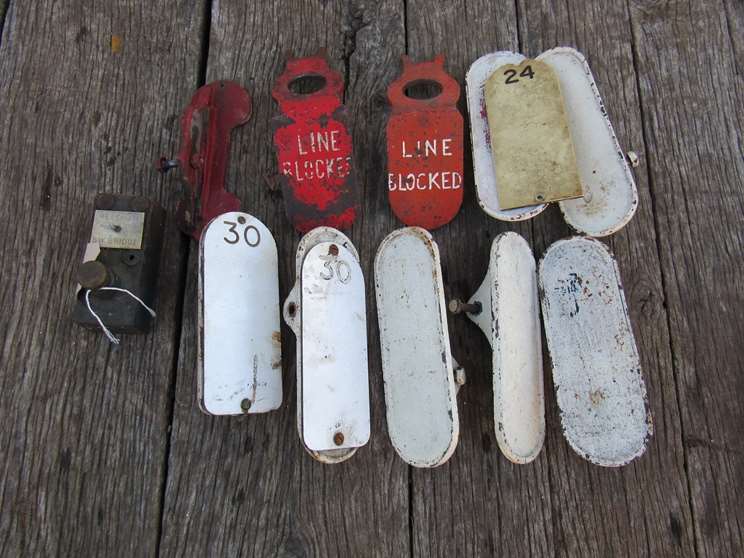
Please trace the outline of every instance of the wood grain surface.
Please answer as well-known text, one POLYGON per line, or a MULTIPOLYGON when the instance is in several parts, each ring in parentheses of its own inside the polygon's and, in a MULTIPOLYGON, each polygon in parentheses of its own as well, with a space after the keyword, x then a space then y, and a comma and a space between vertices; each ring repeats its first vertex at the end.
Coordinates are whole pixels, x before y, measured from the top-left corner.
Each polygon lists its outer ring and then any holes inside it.
POLYGON ((172 209, 176 192, 154 172, 154 159, 178 136, 176 113, 196 84, 204 6, 194 2, 173 13, 168 1, 149 2, 147 11, 124 1, 100 3, 92 0, 43 5, 30 2, 10 2, 0 44, 0 236, 2 241, 0 274, 0 303, 6 315, 0 322, 0 387, 4 397, 0 410, 0 509, 0 556, 153 555, 158 545, 173 366, 177 348, 173 343, 179 329, 185 244, 170 217, 166 226, 155 332, 147 336, 126 336, 121 346, 113 348, 101 333, 72 326, 69 316, 74 299, 73 278, 90 231, 95 193, 101 191, 146 195, 172 209))
MULTIPOLYGON (((744 546, 742 404, 742 350, 744 163, 742 155, 744 8, 739 0, 591 3, 520 0, 514 2, 402 0, 331 2, 208 0, 181 2, 0 0, 0 235, 0 301, 6 317, 0 321, 0 556, 137 556, 148 555, 341 556, 546 555, 575 556, 736 556, 744 546), (599 468, 579 459, 562 437, 546 351, 546 445, 536 462, 514 466, 499 452, 494 433, 490 345, 465 315, 449 317, 452 353, 468 372, 468 381, 459 394, 460 442, 449 462, 433 471, 408 467, 395 453, 387 435, 372 267, 378 243, 399 226, 387 201, 385 148, 386 88, 400 73, 402 53, 422 61, 444 52, 446 69, 462 84, 469 64, 487 52, 510 49, 532 56, 557 45, 574 46, 586 55, 623 149, 637 152, 641 165, 634 170, 641 203, 630 225, 606 241, 618 260, 648 390, 655 431, 645 455, 622 469, 599 468), (227 187, 243 200, 243 209, 265 222, 277 240, 282 300, 294 283, 294 254, 300 237, 287 220, 280 194, 268 188, 276 173, 269 119, 278 112, 269 92, 287 57, 326 51, 333 67, 344 74, 363 210, 350 235, 360 253, 367 286, 372 438, 350 461, 331 467, 314 462, 303 450, 296 428, 295 340, 283 325, 284 403, 279 411, 240 419, 201 415, 196 402, 196 244, 179 234, 172 220, 179 180, 154 173, 153 161, 178 149, 180 113, 200 83, 223 78, 241 82, 253 95, 253 117, 234 134, 227 187), (98 191, 148 195, 168 209, 155 332, 145 337, 127 336, 113 349, 102 335, 69 324, 74 274, 91 224, 93 198, 98 191)), ((478 207, 468 155, 463 208, 451 223, 433 233, 441 254, 447 297, 469 298, 484 278, 492 239, 506 229, 522 233, 539 257, 553 241, 572 234, 555 206, 528 222, 506 224, 490 218, 478 207)), ((459 106, 465 115, 464 84, 459 106)))

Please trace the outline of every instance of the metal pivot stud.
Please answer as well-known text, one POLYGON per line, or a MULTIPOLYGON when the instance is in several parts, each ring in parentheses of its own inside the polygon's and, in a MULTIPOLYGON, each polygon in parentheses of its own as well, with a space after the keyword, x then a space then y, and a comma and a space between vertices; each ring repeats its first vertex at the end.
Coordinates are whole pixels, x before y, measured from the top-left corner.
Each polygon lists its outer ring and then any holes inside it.
POLYGON ((482 311, 482 304, 478 301, 470 303, 465 303, 458 299, 452 299, 448 304, 448 308, 451 313, 457 315, 457 314, 466 313, 477 315, 482 311))

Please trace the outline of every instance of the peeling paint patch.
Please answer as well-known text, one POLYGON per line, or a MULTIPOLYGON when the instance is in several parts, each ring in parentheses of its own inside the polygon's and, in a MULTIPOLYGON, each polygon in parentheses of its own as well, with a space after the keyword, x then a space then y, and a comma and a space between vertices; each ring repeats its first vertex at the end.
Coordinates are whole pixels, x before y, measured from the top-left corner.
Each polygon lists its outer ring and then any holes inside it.
POLYGON ((545 332, 553 367, 553 376, 564 435, 571 446, 578 454, 593 463, 605 466, 622 466, 643 454, 652 431, 652 423, 638 354, 616 263, 607 248, 598 240, 576 237, 559 241, 550 246, 541 260, 539 272, 545 332))

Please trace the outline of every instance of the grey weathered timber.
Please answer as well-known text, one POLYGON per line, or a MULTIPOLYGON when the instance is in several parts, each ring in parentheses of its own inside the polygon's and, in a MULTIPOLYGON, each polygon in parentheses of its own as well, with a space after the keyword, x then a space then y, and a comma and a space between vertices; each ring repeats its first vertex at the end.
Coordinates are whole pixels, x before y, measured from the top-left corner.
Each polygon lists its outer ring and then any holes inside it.
POLYGON ((385 85, 394 78, 398 55, 403 52, 403 5, 386 2, 357 3, 341 8, 335 3, 276 2, 272 9, 240 1, 222 1, 213 5, 206 79, 231 78, 246 86, 255 100, 252 119, 234 137, 228 187, 242 199, 244 209, 263 221, 274 234, 279 249, 280 295, 283 301, 294 281, 294 255, 300 238, 286 218, 281 197, 267 188, 277 170, 269 119, 278 112, 270 93, 274 80, 283 70, 286 57, 314 54, 321 47, 327 50, 332 66, 347 75, 346 97, 356 148, 358 180, 366 207, 350 234, 360 252, 367 285, 372 439, 348 461, 334 466, 317 463, 303 450, 296 426, 295 338, 286 326, 282 326, 284 402, 279 411, 245 418, 218 418, 201 415, 196 404, 195 250, 192 246, 184 304, 184 316, 163 523, 162 553, 167 556, 202 554, 217 555, 348 556, 409 554, 408 474, 406 465, 396 456, 385 434, 382 382, 372 282, 372 263, 377 245, 394 226, 383 189, 384 106, 385 85))
MULTIPOLYGON (((634 169, 640 200, 636 215, 624 229, 603 241, 613 250, 620 270, 631 320, 641 357, 642 370, 647 387, 654 428, 647 453, 634 463, 617 471, 609 471, 580 463, 580 459, 569 449, 558 428, 558 415, 554 397, 548 397, 547 422, 555 426, 548 433, 548 448, 552 449, 551 468, 551 491, 563 496, 554 502, 556 531, 559 553, 567 555, 626 554, 633 555, 690 555, 694 553, 680 424, 664 304, 664 295, 655 240, 652 197, 649 191, 642 124, 627 8, 620 3, 569 4, 552 2, 541 8, 523 0, 519 4, 521 49, 532 56, 556 45, 576 46, 587 58, 622 148, 641 153, 641 166, 634 169), (638 491, 639 485, 649 488, 638 491)), ((540 255, 553 241, 571 234, 558 211, 549 211, 534 221, 535 245, 540 255)))
POLYGON ((90 0, 59 3, 10 2, 0 45, 0 274, 0 302, 5 316, 0 321, 0 391, 0 556, 153 556, 157 548, 173 365, 180 319, 180 292, 184 246, 170 217, 167 221, 155 331, 147 336, 122 336, 122 345, 114 349, 100 332, 81 329, 69 322, 74 293, 73 278, 91 227, 93 198, 98 191, 146 195, 172 209, 175 194, 153 170, 154 156, 177 136, 174 114, 197 80, 203 3, 191 2, 174 11, 169 1, 148 2, 147 9, 131 1, 97 2, 90 0), (113 35, 121 37, 118 53, 111 49, 113 35))
MULTIPOLYGON (((740 0, 589 2, 383 0, 340 2, 206 0, 179 2, 0 0, 0 300, 4 313, 0 326, 0 547, 1 556, 279 555, 284 556, 452 555, 583 556, 739 556, 744 545, 744 451, 740 433, 744 415, 743 285, 744 138, 744 5, 740 0), (385 151, 386 87, 399 73, 401 53, 420 61, 444 52, 447 68, 463 86, 459 108, 464 112, 464 73, 475 58, 497 49, 535 55, 558 45, 572 45, 586 55, 622 147, 636 151, 642 164, 634 170, 641 203, 629 226, 605 240, 618 260, 654 421, 654 434, 644 455, 626 467, 607 471, 577 457, 562 435, 545 351, 546 445, 530 465, 513 465, 499 453, 494 432, 491 347, 466 316, 449 316, 452 354, 467 371, 467 383, 459 392, 460 441, 448 463, 431 470, 410 469, 395 453, 387 435, 372 264, 383 237, 399 227, 387 200, 385 151), (157 198, 172 217, 178 189, 177 177, 162 178, 151 170, 157 156, 174 153, 180 141, 179 115, 203 80, 233 78, 247 87, 255 100, 253 118, 234 135, 228 187, 270 228, 278 243, 281 298, 294 281, 294 256, 299 237, 286 218, 280 193, 269 189, 276 171, 269 119, 278 112, 269 92, 288 55, 308 55, 326 47, 333 66, 344 74, 363 211, 349 234, 360 253, 367 289, 372 438, 349 462, 334 466, 317 463, 303 451, 296 429, 295 344, 288 328, 282 327, 284 402, 280 410, 257 417, 208 417, 198 411, 196 381, 196 244, 180 235, 170 217, 165 234, 156 329, 146 337, 124 336, 121 347, 112 348, 100 333, 79 329, 69 322, 74 275, 92 219, 91 203, 99 190, 157 198), (112 35, 122 39, 113 53, 112 35)), ((446 298, 465 298, 476 289, 486 271, 493 237, 509 229, 521 233, 539 257, 553 241, 573 234, 554 205, 531 221, 513 224, 490 219, 477 204, 468 155, 463 206, 455 220, 433 233, 440 250, 446 298)))
POLYGON ((744 535, 744 487, 744 442, 740 433, 744 418, 744 353, 742 349, 744 326, 741 316, 744 288, 744 261, 741 256, 744 243, 744 158, 742 154, 742 126, 744 122, 744 85, 741 71, 742 35, 742 3, 699 2, 652 3, 630 2, 630 11, 649 172, 668 315, 671 344, 680 413, 696 545, 700 556, 731 556, 741 554, 744 535))
MULTIPOLYGON (((557 544, 554 540, 552 498, 548 473, 549 446, 530 466, 512 465, 499 451, 494 430, 492 355, 490 344, 474 324, 462 315, 449 318, 449 327, 453 355, 467 372, 467 382, 458 395, 460 418, 460 441, 454 454, 447 464, 435 470, 412 470, 412 543, 415 556, 476 555, 550 555, 557 544)), ((518 50, 515 6, 511 3, 475 2, 436 3, 414 1, 407 3, 408 53, 416 60, 428 59, 441 52, 445 53, 445 67, 462 85, 468 66, 481 55, 496 50, 518 50)), ((531 221, 509 224, 489 218, 477 205, 470 157, 466 157, 465 198, 460 213, 450 224, 434 232, 442 260, 445 289, 450 298, 465 298, 476 291, 486 272, 493 237, 507 230, 514 230, 531 241, 531 221)), ((459 108, 465 112, 465 91, 463 86, 459 108)))

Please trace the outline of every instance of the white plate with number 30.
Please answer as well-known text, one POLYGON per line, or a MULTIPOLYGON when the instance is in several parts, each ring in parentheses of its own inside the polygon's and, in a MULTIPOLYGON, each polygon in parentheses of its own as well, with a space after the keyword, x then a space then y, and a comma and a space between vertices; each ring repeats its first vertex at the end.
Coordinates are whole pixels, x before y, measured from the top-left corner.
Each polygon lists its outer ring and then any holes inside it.
POLYGON ((296 335, 297 341, 298 429, 305 448, 317 460, 326 463, 336 463, 347 459, 369 440, 370 429, 365 288, 357 251, 346 236, 333 228, 319 227, 306 234, 297 249, 297 282, 284 303, 284 319, 296 335))
POLYGON ((200 409, 212 415, 232 415, 261 413, 277 409, 282 401, 281 356, 277 248, 271 233, 262 222, 246 213, 230 212, 217 217, 206 226, 200 239, 198 310, 199 339, 198 352, 198 385, 200 409))

